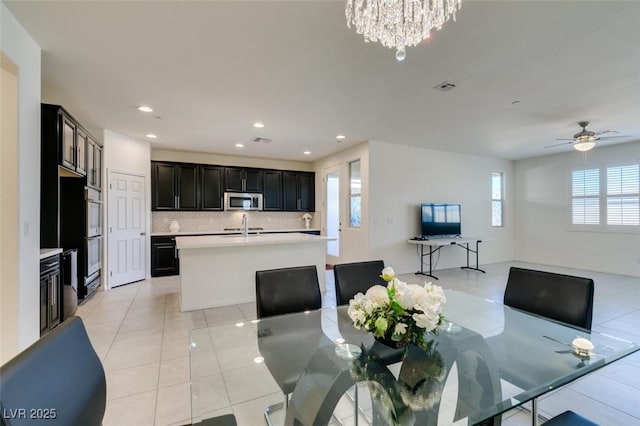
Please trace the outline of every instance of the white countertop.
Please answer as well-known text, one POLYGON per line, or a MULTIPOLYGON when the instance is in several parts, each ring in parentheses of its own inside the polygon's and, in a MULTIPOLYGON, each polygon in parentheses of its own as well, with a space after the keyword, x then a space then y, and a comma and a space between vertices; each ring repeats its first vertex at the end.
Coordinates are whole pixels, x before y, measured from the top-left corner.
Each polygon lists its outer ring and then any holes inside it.
MULTIPOLYGON (((151 236, 194 236, 198 235, 227 234, 237 234, 241 231, 237 230, 230 231, 220 230, 211 230, 209 231, 181 231, 176 233, 172 232, 155 232, 151 233, 151 236)), ((309 229, 303 228, 297 229, 275 229, 253 230, 248 231, 250 234, 263 233, 278 233, 295 232, 316 231, 320 231, 320 229, 314 228, 309 229)))
POLYGON ((335 239, 327 237, 300 233, 263 233, 259 234, 250 234, 249 236, 235 235, 213 235, 191 236, 177 236, 176 241, 176 248, 181 249, 208 248, 238 246, 246 245, 247 246, 283 244, 316 243, 335 239))
POLYGON ((41 260, 54 255, 62 253, 63 249, 61 248, 42 248, 44 249, 40 249, 40 255, 39 259, 41 260))

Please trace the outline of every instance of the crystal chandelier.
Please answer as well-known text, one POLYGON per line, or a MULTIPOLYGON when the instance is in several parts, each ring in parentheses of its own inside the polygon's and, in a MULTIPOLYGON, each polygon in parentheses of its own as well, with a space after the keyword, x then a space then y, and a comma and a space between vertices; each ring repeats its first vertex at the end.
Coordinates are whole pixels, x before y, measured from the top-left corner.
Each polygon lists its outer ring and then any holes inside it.
POLYGON ((451 17, 455 21, 456 11, 460 9, 461 0, 346 0, 345 13, 348 27, 354 26, 358 34, 364 34, 365 42, 374 41, 379 41, 383 46, 396 49, 396 59, 401 62, 406 56, 406 46, 414 46, 430 36, 430 31, 434 29, 439 30, 451 17))

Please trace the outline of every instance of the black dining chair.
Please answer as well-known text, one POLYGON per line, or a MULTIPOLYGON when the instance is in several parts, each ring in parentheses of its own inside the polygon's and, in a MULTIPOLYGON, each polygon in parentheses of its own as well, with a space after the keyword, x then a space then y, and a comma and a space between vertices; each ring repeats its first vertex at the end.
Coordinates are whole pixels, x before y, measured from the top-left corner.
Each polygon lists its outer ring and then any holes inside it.
POLYGON ((504 304, 511 307, 586 330, 590 330, 592 323, 594 287, 593 279, 528 269, 511 267, 504 296, 504 304))
POLYGON ((269 321, 258 321, 258 346, 265 364, 284 395, 284 402, 271 405, 265 409, 264 415, 268 425, 272 424, 270 413, 281 408, 287 409, 289 397, 307 363, 322 343, 331 344, 322 331, 320 310, 321 306, 321 296, 316 265, 256 271, 256 297, 257 315, 259 319, 270 317, 269 321), (285 318, 277 318, 286 314, 311 311, 300 318, 293 324, 285 318))
POLYGON ((0 367, 0 406, 2 410, 1 424, 8 426, 16 426, 33 424, 35 416, 48 425, 67 425, 100 426, 102 422, 106 406, 106 381, 103 366, 90 341, 83 323, 80 317, 71 317, 0 367))
POLYGON ((359 292, 365 293, 371 287, 377 284, 385 286, 388 284, 380 277, 381 273, 385 266, 383 260, 368 261, 333 265, 336 297, 336 303, 338 306, 348 304, 351 299, 359 292))
MULTIPOLYGON (((515 267, 511 266, 503 300, 505 305, 520 311, 562 323, 584 331, 591 331, 593 309, 594 283, 593 279, 515 267)), ((506 310, 504 331, 500 335, 489 339, 495 343, 496 356, 503 367, 502 373, 506 379, 515 383, 526 381, 526 376, 532 372, 526 371, 514 365, 518 361, 509 356, 509 347, 531 344, 525 337, 513 332, 509 324, 522 320, 506 310), (507 369, 508 364, 512 367, 507 369)), ((573 423, 565 423, 562 419, 572 419, 572 415, 566 415, 551 425, 564 425, 573 423)), ((537 413, 537 398, 533 398, 532 403, 532 414, 537 413)), ((550 354, 540 353, 540 364, 545 364, 543 359, 550 354)), ((547 367, 552 363, 551 358, 547 363, 547 367)), ((531 348, 532 352, 537 349, 531 348)))
POLYGON ((572 411, 566 411, 561 414, 543 423, 544 426, 598 426, 598 424, 587 419, 579 415, 572 411))

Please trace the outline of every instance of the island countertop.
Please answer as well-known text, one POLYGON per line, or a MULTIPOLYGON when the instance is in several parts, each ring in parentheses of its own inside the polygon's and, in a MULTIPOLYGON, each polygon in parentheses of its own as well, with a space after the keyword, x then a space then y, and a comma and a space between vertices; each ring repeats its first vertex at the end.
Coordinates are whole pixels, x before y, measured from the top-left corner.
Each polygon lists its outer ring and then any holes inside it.
MULTIPOLYGON (((231 230, 231 229, 200 231, 186 231, 172 232, 168 231, 158 232, 152 232, 150 236, 173 236, 177 237, 182 236, 217 235, 237 235, 241 232, 239 228, 231 230)), ((309 232, 320 232, 320 228, 293 228, 271 229, 259 229, 249 228, 249 234, 284 233, 309 232)))
POLYGON ((248 236, 240 235, 222 235, 180 236, 176 237, 176 249, 212 248, 236 246, 254 246, 263 245, 286 244, 315 243, 323 241, 334 240, 335 238, 299 233, 284 233, 280 234, 274 233, 269 233, 265 234, 249 234, 248 236))

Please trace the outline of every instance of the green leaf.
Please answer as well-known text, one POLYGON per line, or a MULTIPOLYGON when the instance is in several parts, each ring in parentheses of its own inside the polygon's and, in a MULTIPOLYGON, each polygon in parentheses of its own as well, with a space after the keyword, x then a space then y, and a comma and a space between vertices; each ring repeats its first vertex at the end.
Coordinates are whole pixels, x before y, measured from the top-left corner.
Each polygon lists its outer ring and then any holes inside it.
POLYGON ((381 317, 375 321, 375 326, 377 331, 380 336, 384 336, 387 328, 388 326, 388 322, 385 318, 381 317))

